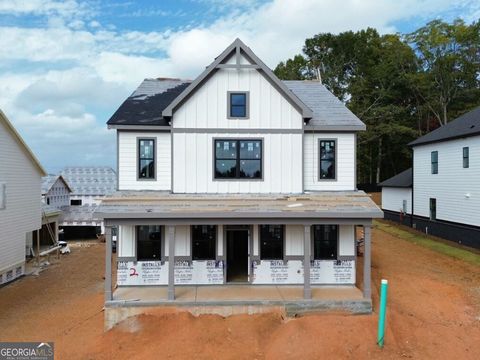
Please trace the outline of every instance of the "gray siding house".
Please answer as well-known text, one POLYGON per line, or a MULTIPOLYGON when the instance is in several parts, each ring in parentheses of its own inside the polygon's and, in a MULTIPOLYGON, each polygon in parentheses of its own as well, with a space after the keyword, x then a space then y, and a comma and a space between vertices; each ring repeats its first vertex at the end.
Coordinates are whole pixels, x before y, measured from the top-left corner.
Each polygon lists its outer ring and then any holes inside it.
POLYGON ((25 274, 25 263, 27 244, 31 242, 32 232, 40 229, 42 216, 41 209, 41 177, 47 175, 39 162, 2 111, 0 111, 0 245, 0 285, 7 283, 25 274))

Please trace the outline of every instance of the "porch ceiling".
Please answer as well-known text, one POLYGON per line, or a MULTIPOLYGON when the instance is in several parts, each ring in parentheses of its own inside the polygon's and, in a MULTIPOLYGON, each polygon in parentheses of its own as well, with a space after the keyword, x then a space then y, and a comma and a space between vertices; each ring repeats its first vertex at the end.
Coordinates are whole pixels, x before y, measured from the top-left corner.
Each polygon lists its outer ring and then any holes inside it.
POLYGON ((98 217, 106 219, 249 219, 291 218, 296 219, 342 218, 361 219, 383 218, 383 213, 364 191, 324 192, 318 193, 314 192, 295 195, 267 194, 176 194, 165 192, 133 191, 119 191, 103 199, 102 203, 96 211, 98 217))

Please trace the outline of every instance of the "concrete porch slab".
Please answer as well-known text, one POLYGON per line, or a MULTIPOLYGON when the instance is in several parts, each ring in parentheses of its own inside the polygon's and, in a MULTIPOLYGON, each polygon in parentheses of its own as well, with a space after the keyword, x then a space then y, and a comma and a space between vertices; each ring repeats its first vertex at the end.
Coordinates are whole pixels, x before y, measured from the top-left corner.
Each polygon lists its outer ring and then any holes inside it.
POLYGON ((218 314, 222 316, 228 316, 236 314, 252 314, 279 311, 288 316, 329 311, 343 311, 355 314, 367 314, 372 312, 371 299, 364 299, 360 290, 354 286, 312 286, 312 299, 303 299, 303 286, 247 285, 222 285, 218 286, 175 286, 176 299, 172 301, 168 300, 168 286, 143 287, 145 286, 125 287, 118 288, 114 291, 113 300, 105 302, 105 330, 109 329, 119 322, 131 316, 149 312, 160 307, 176 308, 180 311, 187 311, 196 316, 203 314, 218 314))

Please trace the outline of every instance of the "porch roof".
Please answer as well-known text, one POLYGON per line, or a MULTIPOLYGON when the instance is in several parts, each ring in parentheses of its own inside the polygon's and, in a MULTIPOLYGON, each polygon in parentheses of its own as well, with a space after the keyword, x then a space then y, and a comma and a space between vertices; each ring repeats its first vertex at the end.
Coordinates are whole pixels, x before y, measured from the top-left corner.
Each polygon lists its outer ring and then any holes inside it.
POLYGON ((150 191, 120 191, 102 199, 102 203, 96 211, 98 217, 106 219, 230 219, 267 219, 277 218, 286 219, 291 218, 296 219, 303 218, 312 220, 322 218, 341 218, 362 219, 383 218, 383 213, 367 194, 362 191, 320 192, 311 192, 287 195, 281 194, 173 194, 168 192, 150 191))

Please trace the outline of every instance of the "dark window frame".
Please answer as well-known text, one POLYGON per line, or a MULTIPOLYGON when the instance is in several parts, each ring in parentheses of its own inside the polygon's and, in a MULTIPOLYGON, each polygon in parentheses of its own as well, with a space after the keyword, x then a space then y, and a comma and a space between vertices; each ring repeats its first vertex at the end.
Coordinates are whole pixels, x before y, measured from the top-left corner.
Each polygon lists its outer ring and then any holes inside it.
POLYGON ((260 224, 262 225, 258 225, 258 229, 259 249, 259 254, 260 260, 280 260, 284 261, 285 259, 286 241, 286 226, 282 224, 283 225, 277 224, 260 224), (269 226, 281 227, 281 249, 282 247, 281 255, 280 257, 276 257, 266 256, 262 238, 262 230, 264 227, 268 227, 269 226))
POLYGON ((263 181, 264 177, 264 138, 213 138, 213 181, 263 181), (260 144, 260 159, 248 159, 240 157, 241 142, 248 142, 251 141, 258 141, 260 144), (260 165, 260 176, 252 178, 253 177, 242 177, 240 172, 241 168, 241 160, 250 160, 259 161, 260 165), (217 142, 236 142, 236 158, 217 158, 216 148, 217 142), (236 173, 234 177, 227 177, 217 176, 216 166, 217 162, 222 160, 227 161, 236 161, 235 173, 236 173))
POLYGON ((431 151, 431 174, 438 174, 438 162, 439 164, 438 157, 438 151, 431 151), (434 158, 435 156, 435 160, 434 158))
POLYGON ((154 137, 137 137, 137 178, 138 181, 156 181, 157 174, 156 153, 156 140, 158 140, 154 137), (142 158, 140 152, 140 146, 141 141, 152 141, 153 145, 152 158, 142 158), (153 162, 153 177, 141 177, 141 161, 143 160, 152 160, 153 162))
MULTIPOLYGON (((339 256, 340 233, 340 226, 337 224, 317 224, 312 226, 312 237, 313 245, 312 247, 313 253, 312 255, 314 260, 338 260, 339 256), (335 228, 335 244, 334 257, 318 256, 317 255, 316 247, 317 243, 321 243, 322 242, 322 240, 317 240, 315 238, 316 233, 317 235, 316 227, 320 227, 322 233, 324 233, 324 230, 323 230, 325 226, 334 226, 335 228)), ((323 243, 324 242, 328 241, 330 240, 323 240, 323 243)))
POLYGON ((82 206, 82 199, 71 199, 70 202, 70 206, 82 206))
MULTIPOLYGON (((337 181, 338 179, 338 160, 337 162, 338 157, 337 155, 338 151, 337 149, 338 143, 338 139, 336 138, 319 138, 318 141, 318 180, 321 181, 337 181), (334 165, 334 177, 322 178, 321 166, 322 164, 321 153, 322 143, 325 142, 333 142, 334 146, 334 157, 333 161, 334 165)), ((332 160, 323 160, 325 162, 330 161, 332 160)))
POLYGON ((469 147, 463 147, 462 151, 462 155, 463 163, 462 162, 463 168, 469 168, 469 147))
MULTIPOLYGON (((218 226, 216 225, 192 225, 190 229, 190 231, 191 257, 192 261, 203 261, 216 260, 217 258, 218 250, 218 226), (194 238, 194 228, 197 227, 201 227, 204 226, 209 226, 214 228, 213 251, 213 256, 204 257, 196 256, 194 253, 195 248, 194 243, 195 239, 194 238)), ((203 239, 199 241, 206 241, 203 239)))
POLYGON ((437 205, 436 198, 429 198, 429 216, 431 221, 436 221, 437 219, 437 205))
POLYGON ((135 227, 135 257, 136 261, 162 261, 164 250, 164 233, 162 225, 140 225, 135 227), (149 243, 147 242, 153 243, 155 242, 158 241, 159 251, 159 257, 155 257, 153 256, 149 257, 139 256, 140 243, 149 243), (150 228, 154 227, 158 227, 158 231, 160 239, 156 240, 155 239, 145 240, 139 240, 140 234, 140 227, 148 227, 150 228))
POLYGON ((235 119, 240 120, 249 119, 249 108, 250 102, 249 95, 249 91, 228 91, 227 94, 227 119, 235 119), (236 116, 232 115, 232 106, 238 106, 236 105, 232 105, 232 95, 244 95, 245 97, 245 116, 236 116))

